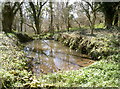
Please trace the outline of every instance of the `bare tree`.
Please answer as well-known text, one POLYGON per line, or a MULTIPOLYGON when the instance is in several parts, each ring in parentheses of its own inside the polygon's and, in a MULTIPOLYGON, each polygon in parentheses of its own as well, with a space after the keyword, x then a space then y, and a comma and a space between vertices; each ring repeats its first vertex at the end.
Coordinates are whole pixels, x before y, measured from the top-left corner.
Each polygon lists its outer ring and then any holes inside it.
POLYGON ((118 26, 120 27, 120 4, 118 7, 118 18, 119 22, 118 26))
POLYGON ((62 29, 63 23, 62 25, 63 22, 62 17, 63 13, 62 15, 63 8, 62 10, 62 4, 61 3, 63 2, 55 2, 54 11, 55 9, 54 14, 54 22, 55 26, 58 31, 61 29, 62 29))
POLYGON ((53 20, 53 2, 50 1, 49 3, 50 11, 50 21, 49 28, 50 32, 54 33, 53 20))
POLYGON ((116 25, 117 27, 118 23, 118 10, 119 12, 118 8, 120 4, 120 2, 101 2, 100 4, 101 8, 100 8, 104 15, 105 19, 105 25, 107 29, 109 29, 113 26, 112 25, 116 25), (113 23, 114 21, 114 24, 113 23))
POLYGON ((71 14, 70 14, 72 7, 72 5, 69 5, 69 0, 66 2, 65 1, 65 6, 63 10, 63 12, 64 18, 63 16, 64 20, 64 21, 66 25, 67 30, 69 31, 69 29, 71 26, 70 22, 71 18, 71 14))
POLYGON ((29 4, 32 10, 32 13, 34 20, 37 33, 38 34, 40 34, 41 30, 41 18, 40 20, 42 11, 43 6, 47 3, 48 0, 44 2, 37 2, 37 9, 35 3, 31 2, 29 2, 29 4))
POLYGON ((20 8, 23 2, 21 3, 17 2, 13 3, 9 2, 5 2, 4 5, 3 9, 2 10, 2 23, 3 31, 7 33, 8 32, 12 32, 12 26, 14 19, 14 18, 16 14, 20 8))
POLYGON ((22 7, 20 7, 20 30, 22 33, 23 29, 23 14, 22 7))
POLYGON ((95 27, 94 27, 96 19, 96 15, 97 11, 99 8, 98 4, 95 2, 90 2, 83 0, 85 3, 81 2, 80 4, 84 11, 89 21, 90 25, 89 25, 91 30, 91 34, 93 34, 93 31, 95 27))

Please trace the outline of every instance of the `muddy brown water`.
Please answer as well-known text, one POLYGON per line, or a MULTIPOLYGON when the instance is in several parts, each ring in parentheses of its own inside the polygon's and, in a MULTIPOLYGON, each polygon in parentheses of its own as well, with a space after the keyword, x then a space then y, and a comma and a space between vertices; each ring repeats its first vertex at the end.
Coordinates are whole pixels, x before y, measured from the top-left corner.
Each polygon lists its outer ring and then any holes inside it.
POLYGON ((62 70, 62 71, 69 70, 77 70, 81 68, 89 65, 93 63, 94 61, 89 58, 89 56, 81 54, 80 53, 75 51, 76 50, 73 50, 68 47, 67 47, 60 43, 53 40, 34 40, 34 41, 26 43, 26 47, 24 49, 25 53, 26 51, 26 56, 33 59, 31 61, 32 65, 32 69, 33 73, 37 74, 38 76, 41 73, 47 74, 48 73, 52 73, 62 70))

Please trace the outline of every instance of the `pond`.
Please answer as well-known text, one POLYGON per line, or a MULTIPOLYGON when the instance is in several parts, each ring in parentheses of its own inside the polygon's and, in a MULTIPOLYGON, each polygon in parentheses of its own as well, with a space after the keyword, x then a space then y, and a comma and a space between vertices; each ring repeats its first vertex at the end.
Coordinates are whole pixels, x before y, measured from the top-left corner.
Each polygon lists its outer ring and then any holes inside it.
POLYGON ((90 57, 86 55, 80 54, 81 53, 74 51, 76 50, 73 50, 68 47, 67 47, 60 43, 53 40, 35 40, 31 42, 29 42, 25 44, 27 46, 24 49, 25 53, 26 51, 26 56, 30 58, 32 58, 31 63, 30 61, 32 67, 31 71, 37 75, 39 75, 41 73, 47 74, 48 73, 53 73, 59 71, 73 70, 77 70, 81 68, 89 65, 93 63, 94 61, 90 59, 90 57))

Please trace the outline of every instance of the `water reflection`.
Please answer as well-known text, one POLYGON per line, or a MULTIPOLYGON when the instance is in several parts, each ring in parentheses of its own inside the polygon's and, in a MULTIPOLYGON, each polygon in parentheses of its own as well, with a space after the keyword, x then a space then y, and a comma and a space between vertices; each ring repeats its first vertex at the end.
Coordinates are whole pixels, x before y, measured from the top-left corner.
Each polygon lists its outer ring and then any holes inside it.
POLYGON ((24 47, 24 51, 28 54, 25 56, 31 57, 29 58, 34 58, 34 60, 32 62, 33 66, 32 71, 37 74, 39 75, 41 73, 47 73, 56 72, 60 70, 76 70, 81 68, 82 67, 89 65, 95 61, 91 60, 90 60, 88 56, 84 55, 81 54, 75 51, 70 49, 67 47, 62 45, 61 43, 53 41, 54 40, 34 40, 34 41, 27 43, 25 49, 24 47))

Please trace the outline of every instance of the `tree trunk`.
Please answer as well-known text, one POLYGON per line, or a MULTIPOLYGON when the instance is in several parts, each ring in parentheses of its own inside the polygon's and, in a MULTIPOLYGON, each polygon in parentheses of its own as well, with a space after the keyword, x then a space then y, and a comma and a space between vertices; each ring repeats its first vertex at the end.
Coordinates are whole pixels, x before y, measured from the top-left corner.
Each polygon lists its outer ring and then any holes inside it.
POLYGON ((80 22, 75 19, 75 21, 78 25, 79 28, 81 28, 81 26, 80 22))
POLYGON ((109 15, 105 15, 105 24, 107 29, 110 29, 112 27, 113 17, 112 15, 107 16, 109 15))
POLYGON ((37 33, 38 34, 40 34, 40 29, 39 22, 39 18, 35 20, 35 25, 37 33))
POLYGON ((115 26, 118 26, 118 12, 115 16, 114 23, 115 26))
POLYGON ((70 20, 70 19, 68 16, 67 28, 68 32, 71 27, 70 20))
POLYGON ((38 6, 38 2, 37 0, 37 5, 38 7, 39 5, 39 9, 37 9, 35 4, 33 2, 29 2, 31 8, 33 12, 32 14, 34 19, 36 30, 38 35, 39 33, 40 35, 41 29, 41 22, 42 22, 40 17, 41 15, 43 6, 47 3, 48 0, 47 0, 43 3, 44 2, 40 2, 38 6))
POLYGON ((4 6, 2 10, 2 19, 3 17, 2 22, 3 31, 6 33, 11 33, 12 31, 12 27, 14 18, 16 14, 23 2, 19 3, 20 2, 15 2, 13 7, 12 5, 11 7, 11 3, 10 2, 6 2, 5 1, 4 6))
POLYGON ((118 13, 118 21, 119 19, 118 24, 119 22, 118 27, 120 27, 120 8, 119 6, 118 13))
POLYGON ((60 29, 60 28, 59 24, 56 24, 57 31, 61 30, 60 29))
POLYGON ((93 10, 93 17, 91 25, 91 35, 93 35, 93 32, 95 28, 96 14, 96 11, 93 10))
POLYGON ((49 2, 50 12, 50 23, 49 28, 50 32, 54 33, 53 22, 53 3, 51 2, 49 2))
POLYGON ((114 17, 116 10, 115 11, 115 7, 114 5, 113 7, 114 3, 108 2, 104 2, 103 4, 104 10, 103 8, 103 12, 105 16, 105 25, 107 29, 110 29, 112 26, 114 17))
POLYGON ((93 35, 93 32, 95 28, 94 29, 94 25, 93 23, 90 27, 91 31, 91 35, 93 35))
POLYGON ((23 17, 22 8, 20 8, 20 30, 22 33, 23 29, 23 17))
POLYGON ((11 10, 11 9, 10 5, 5 4, 2 11, 2 16, 3 20, 2 21, 3 30, 6 34, 7 32, 10 33, 12 32, 12 26, 14 18, 14 14, 13 13, 11 10))

